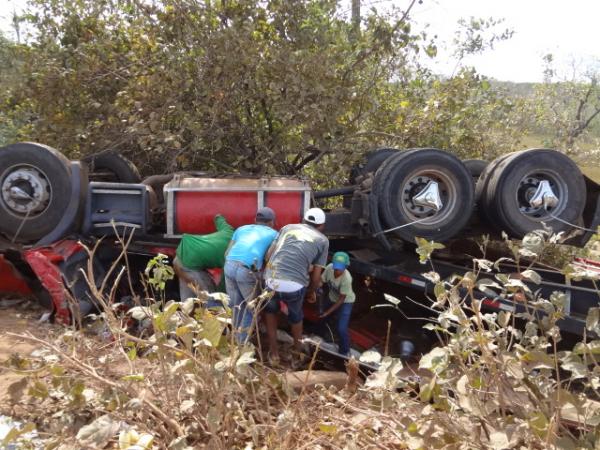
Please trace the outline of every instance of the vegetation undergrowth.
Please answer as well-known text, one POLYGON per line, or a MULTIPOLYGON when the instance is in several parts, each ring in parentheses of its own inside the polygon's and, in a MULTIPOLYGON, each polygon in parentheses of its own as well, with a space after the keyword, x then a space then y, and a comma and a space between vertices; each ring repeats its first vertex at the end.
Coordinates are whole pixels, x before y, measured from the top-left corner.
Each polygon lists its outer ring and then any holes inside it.
MULTIPOLYGON (((600 422, 600 410, 593 401, 600 387, 600 367, 596 359, 600 351, 600 307, 590 308, 582 341, 565 351, 558 324, 569 309, 567 294, 557 291, 544 298, 535 264, 556 238, 545 230, 529 234, 519 246, 511 242, 513 257, 499 260, 474 259, 472 271, 444 280, 433 270, 425 274, 435 285, 435 298, 431 298, 431 323, 426 326, 438 334, 441 344, 422 357, 419 366, 431 375, 408 379, 397 377, 404 365, 392 357, 381 358, 379 368, 361 384, 354 364, 349 364, 346 386, 308 385, 292 386, 286 374, 262 364, 259 350, 237 346, 227 331, 232 311, 206 309, 207 293, 180 303, 166 300, 142 302, 125 313, 107 290, 93 290, 101 312, 97 318, 107 332, 90 335, 89 326, 75 327, 43 340, 31 334, 22 337, 38 343, 43 350, 29 356, 14 355, 5 365, 24 377, 10 387, 10 408, 3 411, 25 424, 12 430, 2 445, 17 441, 22 448, 34 447, 22 433, 36 429, 48 448, 192 449, 313 448, 459 449, 486 448, 595 448, 600 422), (478 293, 506 299, 504 311, 487 313, 478 293)), ((160 299, 163 279, 172 275, 161 257, 154 259, 146 277, 160 299)), ((585 278, 596 282, 598 273, 573 265, 567 271, 571 279, 585 278)), ((440 244, 420 240, 417 252, 425 264, 440 244)), ((125 277, 125 264, 116 260, 114 270, 125 277)))

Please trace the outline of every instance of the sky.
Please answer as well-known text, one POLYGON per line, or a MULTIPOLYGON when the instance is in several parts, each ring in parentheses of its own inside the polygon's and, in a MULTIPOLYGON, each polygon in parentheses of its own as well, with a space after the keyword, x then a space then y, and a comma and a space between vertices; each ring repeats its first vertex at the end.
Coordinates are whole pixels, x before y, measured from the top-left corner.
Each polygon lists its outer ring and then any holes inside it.
MULTIPOLYGON (((470 17, 504 19, 503 27, 514 30, 514 36, 507 41, 501 42, 492 50, 478 56, 470 58, 467 62, 483 74, 504 81, 533 82, 543 80, 543 63, 542 58, 545 54, 552 53, 560 73, 566 78, 572 77, 574 68, 577 75, 581 75, 590 68, 600 69, 600 29, 598 22, 600 15, 600 1, 596 0, 424 0, 413 8, 412 18, 421 26, 429 22, 431 32, 435 31, 442 39, 451 39, 456 29, 456 23, 461 17, 466 18, 470 17)), ((441 53, 441 60, 447 63, 439 65, 439 69, 447 74, 454 68, 455 62, 449 62, 448 54, 441 53)), ((395 3, 401 6, 409 1, 383 2, 383 4, 395 3)))
MULTIPOLYGON (((600 69, 600 27, 597 23, 600 17, 600 0, 423 0, 415 6, 410 14, 418 29, 428 25, 429 34, 437 34, 441 44, 437 62, 433 67, 436 71, 451 76, 456 64, 443 42, 451 42, 459 18, 504 18, 503 27, 512 29, 515 33, 510 40, 498 43, 495 48, 475 57, 468 58, 465 62, 473 66, 482 74, 503 81, 530 82, 543 81, 543 55, 552 53, 559 71, 564 78, 570 78, 573 74, 582 75, 590 68, 600 69)), ((0 0, 0 30, 11 35, 10 19, 14 10, 21 12, 26 0, 0 0)), ((393 5, 405 8, 411 0, 361 0, 363 12, 372 7, 383 10, 393 5)), ((342 4, 350 5, 350 0, 341 0, 342 4)))

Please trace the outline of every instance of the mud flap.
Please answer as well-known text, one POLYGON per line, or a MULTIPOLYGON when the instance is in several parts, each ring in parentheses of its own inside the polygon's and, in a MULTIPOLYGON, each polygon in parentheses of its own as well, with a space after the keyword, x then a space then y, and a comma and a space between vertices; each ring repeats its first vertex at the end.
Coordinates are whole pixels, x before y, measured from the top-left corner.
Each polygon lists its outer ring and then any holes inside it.
MULTIPOLYGON (((52 300, 55 320, 63 325, 72 323, 73 312, 82 316, 90 312, 96 307, 91 298, 87 283, 79 269, 87 267, 88 255, 82 244, 74 240, 62 240, 50 246, 26 250, 23 254, 23 258, 29 265, 42 285, 48 292, 52 300), (72 300, 78 301, 73 310, 72 300)), ((99 270, 99 266, 95 264, 94 269, 97 281, 103 274, 99 270)))

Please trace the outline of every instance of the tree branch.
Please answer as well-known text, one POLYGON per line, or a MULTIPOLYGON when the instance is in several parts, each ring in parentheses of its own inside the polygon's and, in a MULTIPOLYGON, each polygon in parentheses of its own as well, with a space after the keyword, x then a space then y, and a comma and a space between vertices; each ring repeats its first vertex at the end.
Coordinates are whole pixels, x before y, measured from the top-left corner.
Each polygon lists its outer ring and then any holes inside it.
MULTIPOLYGON (((367 58, 377 51, 378 51, 381 45, 373 45, 367 50, 363 50, 356 58, 352 65, 347 69, 342 77, 342 81, 345 81, 350 72, 354 70, 359 63, 364 63, 367 58)), ((395 24, 391 31, 391 35, 393 36, 401 25, 404 23, 413 7, 418 0, 412 0, 400 19, 395 24)))
POLYGON ((296 155, 296 157, 292 165, 292 171, 296 172, 303 168, 307 163, 320 159, 326 152, 325 150, 321 150, 316 147, 311 145, 304 149, 310 153, 300 160, 300 153, 296 155))

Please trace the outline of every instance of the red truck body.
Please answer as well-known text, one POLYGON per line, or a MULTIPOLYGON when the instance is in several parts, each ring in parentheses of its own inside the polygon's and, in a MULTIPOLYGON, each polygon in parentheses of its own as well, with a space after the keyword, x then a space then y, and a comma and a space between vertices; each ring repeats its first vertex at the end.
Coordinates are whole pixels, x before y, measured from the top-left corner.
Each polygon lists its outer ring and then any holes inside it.
POLYGON ((10 262, 6 260, 2 254, 0 254, 0 294, 10 294, 31 295, 31 290, 26 281, 10 262))

